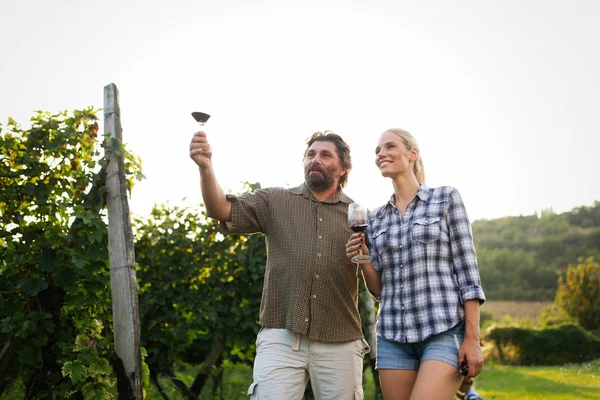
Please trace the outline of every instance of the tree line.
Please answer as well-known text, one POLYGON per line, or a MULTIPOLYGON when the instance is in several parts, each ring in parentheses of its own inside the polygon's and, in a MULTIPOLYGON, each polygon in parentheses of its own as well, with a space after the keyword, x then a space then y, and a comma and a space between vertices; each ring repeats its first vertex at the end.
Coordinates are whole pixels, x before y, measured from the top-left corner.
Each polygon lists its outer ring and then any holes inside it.
POLYGON ((576 264, 581 257, 600 260, 600 201, 595 201, 593 205, 576 207, 570 211, 558 214, 549 209, 537 214, 526 216, 516 216, 487 220, 477 220, 472 223, 474 239, 483 287, 489 300, 508 300, 525 301, 529 300, 552 301, 556 293, 558 278, 564 275, 569 265, 576 264))

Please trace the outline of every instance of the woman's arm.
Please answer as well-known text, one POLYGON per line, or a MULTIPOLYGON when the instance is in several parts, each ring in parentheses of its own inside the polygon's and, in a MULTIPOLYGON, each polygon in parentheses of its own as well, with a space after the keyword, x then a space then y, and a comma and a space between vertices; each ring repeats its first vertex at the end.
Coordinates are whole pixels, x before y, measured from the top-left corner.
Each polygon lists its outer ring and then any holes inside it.
POLYGON ((470 222, 460 193, 454 188, 451 194, 447 218, 453 265, 456 273, 459 286, 459 297, 463 303, 465 314, 465 336, 459 351, 459 362, 466 361, 469 366, 467 377, 475 377, 481 372, 483 364, 483 356, 480 344, 480 305, 486 300, 481 284, 470 222))
MULTIPOLYGON (((365 285, 371 294, 377 299, 379 299, 381 292, 381 280, 379 275, 376 271, 372 262, 359 264, 365 285)), ((346 245, 346 255, 350 258, 359 254, 359 249, 362 249, 362 254, 370 254, 367 246, 366 246, 363 233, 353 233, 350 237, 346 245)))
POLYGON ((464 304, 465 316, 465 336, 459 352, 459 361, 466 361, 469 366, 468 374, 467 377, 475 377, 481 372, 483 365, 483 356, 480 344, 480 304, 479 299, 466 300, 464 304))

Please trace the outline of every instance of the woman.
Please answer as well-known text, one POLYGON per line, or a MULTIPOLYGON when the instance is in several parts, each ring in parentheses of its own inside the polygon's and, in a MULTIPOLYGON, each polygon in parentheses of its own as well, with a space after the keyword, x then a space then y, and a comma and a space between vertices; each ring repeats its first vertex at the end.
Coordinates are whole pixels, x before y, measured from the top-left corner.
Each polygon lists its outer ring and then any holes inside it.
POLYGON ((366 242, 361 233, 353 233, 346 245, 347 256, 352 257, 361 250, 373 257, 372 262, 360 264, 364 280, 371 293, 380 301, 377 326, 377 364, 383 395, 386 400, 407 399, 452 399, 463 379, 459 369, 461 362, 468 366, 468 371, 461 370, 467 379, 477 376, 482 369, 483 359, 479 341, 479 309, 485 298, 481 285, 469 219, 458 191, 451 187, 430 188, 425 186, 423 165, 415 139, 410 133, 400 129, 390 129, 381 135, 376 151, 376 164, 382 175, 392 180, 394 192, 389 202, 373 211, 369 216, 366 242))

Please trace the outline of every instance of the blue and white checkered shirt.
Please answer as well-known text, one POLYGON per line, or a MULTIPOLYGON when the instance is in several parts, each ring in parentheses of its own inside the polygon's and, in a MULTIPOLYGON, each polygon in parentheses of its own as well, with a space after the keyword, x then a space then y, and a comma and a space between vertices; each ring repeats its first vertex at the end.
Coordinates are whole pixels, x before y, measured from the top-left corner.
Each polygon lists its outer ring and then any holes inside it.
POLYGON ((406 343, 420 342, 432 335, 444 332, 464 320, 464 301, 478 298, 482 304, 485 298, 480 279, 470 223, 459 192, 453 187, 430 188, 422 184, 413 200, 407 207, 403 217, 394 206, 394 196, 383 206, 370 213, 367 240, 375 269, 380 276, 382 286, 377 327, 378 334, 389 340, 406 343))

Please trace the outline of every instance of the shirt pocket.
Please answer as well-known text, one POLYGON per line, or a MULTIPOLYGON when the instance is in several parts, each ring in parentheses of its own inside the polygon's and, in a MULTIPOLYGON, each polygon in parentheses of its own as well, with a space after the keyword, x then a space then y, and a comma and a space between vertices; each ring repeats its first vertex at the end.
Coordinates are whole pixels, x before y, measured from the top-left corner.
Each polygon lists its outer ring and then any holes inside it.
POLYGON ((435 242, 439 240, 441 236, 441 217, 425 217, 417 219, 413 222, 412 231, 412 237, 413 241, 421 243, 431 243, 435 242))
POLYGON ((385 244, 387 229, 387 227, 383 227, 374 230, 372 236, 372 241, 373 241, 378 254, 381 254, 385 248, 385 244))

